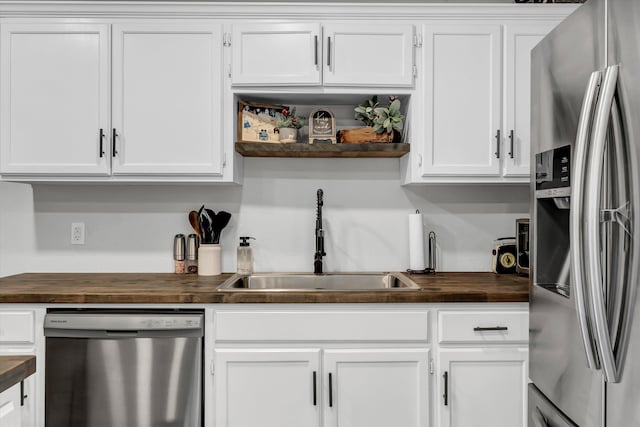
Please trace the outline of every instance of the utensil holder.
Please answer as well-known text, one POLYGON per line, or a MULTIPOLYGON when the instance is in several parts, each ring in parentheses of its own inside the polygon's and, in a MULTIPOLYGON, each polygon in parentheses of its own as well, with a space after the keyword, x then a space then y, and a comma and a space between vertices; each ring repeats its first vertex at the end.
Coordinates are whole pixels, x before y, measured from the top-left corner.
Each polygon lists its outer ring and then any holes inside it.
POLYGON ((221 275, 221 244, 201 244, 198 249, 198 274, 205 276, 214 276, 221 275))

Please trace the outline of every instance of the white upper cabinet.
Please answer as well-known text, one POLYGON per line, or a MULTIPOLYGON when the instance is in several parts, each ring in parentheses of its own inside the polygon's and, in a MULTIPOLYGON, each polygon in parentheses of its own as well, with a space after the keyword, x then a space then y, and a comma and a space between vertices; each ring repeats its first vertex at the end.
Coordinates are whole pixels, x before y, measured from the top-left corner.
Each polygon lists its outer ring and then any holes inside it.
POLYGON ((540 22, 542 23, 530 24, 515 23, 505 25, 504 33, 506 50, 505 55, 505 90, 504 111, 505 153, 504 176, 509 177, 523 176, 528 177, 530 170, 530 135, 531 127, 530 120, 531 88, 531 51, 540 40, 555 27, 556 23, 540 22))
POLYGON ((0 93, 0 174, 60 174, 107 175, 110 169, 108 143, 110 116, 110 71, 109 26, 104 24, 22 23, 5 23, 0 28, 0 93))
POLYGON ((501 94, 501 29, 499 24, 469 23, 442 24, 432 23, 425 25, 424 38, 424 127, 425 131, 422 173, 426 175, 458 175, 495 176, 500 174, 500 161, 497 155, 497 135, 500 130, 501 94))
POLYGON ((323 32, 324 40, 324 67, 323 82, 325 86, 347 86, 408 87, 413 85, 414 45, 414 28, 411 24, 391 23, 378 24, 358 23, 349 24, 339 23, 324 24, 323 32))
POLYGON ((321 25, 316 23, 294 23, 260 24, 233 24, 231 37, 232 55, 232 85, 321 85, 321 25))
POLYGON ((377 23, 359 21, 334 23, 240 23, 232 25, 231 40, 231 81, 234 86, 336 86, 409 87, 413 85, 414 53, 414 25, 401 23, 377 23))
POLYGON ((417 142, 412 148, 412 154, 403 160, 406 183, 427 182, 528 182, 530 166, 530 109, 531 49, 560 22, 560 18, 550 19, 510 21, 497 17, 484 23, 469 19, 457 20, 446 24, 439 21, 431 21, 424 24, 423 72, 418 87, 423 96, 423 109, 414 112, 414 120, 418 121, 418 134, 423 133, 424 138, 412 137, 417 142))
POLYGON ((219 25, 193 22, 175 23, 139 23, 117 24, 113 26, 113 99, 112 136, 113 174, 179 175, 202 174, 222 174, 222 126, 221 111, 222 33, 219 25))

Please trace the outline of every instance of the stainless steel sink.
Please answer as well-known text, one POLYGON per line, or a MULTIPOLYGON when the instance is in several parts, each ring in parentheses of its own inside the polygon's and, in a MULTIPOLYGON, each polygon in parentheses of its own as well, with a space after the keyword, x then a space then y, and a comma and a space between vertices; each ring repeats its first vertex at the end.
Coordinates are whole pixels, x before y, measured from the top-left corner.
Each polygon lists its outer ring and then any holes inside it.
POLYGON ((274 291, 278 292, 287 291, 390 291, 415 290, 421 288, 401 273, 346 273, 324 274, 319 275, 300 273, 265 273, 263 274, 243 275, 235 274, 216 289, 220 291, 274 291))

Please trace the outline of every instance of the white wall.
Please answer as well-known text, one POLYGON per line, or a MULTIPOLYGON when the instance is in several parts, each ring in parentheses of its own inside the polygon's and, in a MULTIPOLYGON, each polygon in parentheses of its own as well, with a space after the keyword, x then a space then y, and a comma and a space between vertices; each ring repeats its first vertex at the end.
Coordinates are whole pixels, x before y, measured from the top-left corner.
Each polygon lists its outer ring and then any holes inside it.
POLYGON ((250 235, 258 238, 253 244, 256 271, 311 271, 313 262, 316 189, 323 188, 325 195, 326 271, 362 271, 403 270, 408 267, 408 214, 418 209, 425 214, 425 231, 434 230, 438 237, 440 271, 490 271, 492 242, 495 238, 514 235, 515 219, 528 215, 528 188, 523 186, 430 186, 400 187, 398 159, 268 159, 246 158, 244 186, 181 185, 34 185, 35 215, 35 248, 30 271, 99 271, 172 272, 171 243, 174 234, 191 232, 187 217, 189 210, 197 210, 202 203, 216 211, 225 210, 234 214, 230 224, 222 233, 223 271, 235 271, 238 235, 250 235), (86 222, 86 245, 70 245, 70 226, 72 222, 86 222))
POLYGON ((34 210, 32 189, 30 185, 0 182, 0 277, 24 272, 29 270, 32 257, 35 238, 34 233, 34 210))

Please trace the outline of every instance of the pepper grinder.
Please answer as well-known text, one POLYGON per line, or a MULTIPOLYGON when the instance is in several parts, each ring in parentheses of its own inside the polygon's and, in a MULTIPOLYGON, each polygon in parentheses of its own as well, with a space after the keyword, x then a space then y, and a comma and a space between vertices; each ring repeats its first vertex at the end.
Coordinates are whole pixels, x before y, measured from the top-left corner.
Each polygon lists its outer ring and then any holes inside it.
POLYGON ((198 257, 199 237, 195 234, 189 234, 187 238, 186 251, 186 273, 198 273, 198 257))
POLYGON ((173 250, 174 266, 174 273, 179 274, 185 273, 185 238, 184 234, 177 234, 174 238, 173 250))

